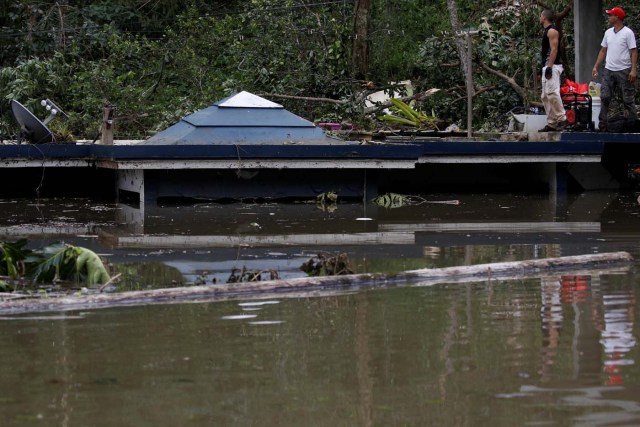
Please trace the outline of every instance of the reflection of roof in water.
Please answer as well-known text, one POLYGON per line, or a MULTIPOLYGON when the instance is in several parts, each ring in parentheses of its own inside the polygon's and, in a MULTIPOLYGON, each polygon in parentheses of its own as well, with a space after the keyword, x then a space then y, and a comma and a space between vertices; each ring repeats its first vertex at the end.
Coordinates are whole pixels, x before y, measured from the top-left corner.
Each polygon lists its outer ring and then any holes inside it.
POLYGON ((227 144, 325 144, 343 142, 327 137, 321 129, 316 127, 313 123, 286 110, 283 106, 244 91, 221 100, 208 107, 183 118, 176 124, 160 132, 143 143, 147 145, 204 145, 227 144))

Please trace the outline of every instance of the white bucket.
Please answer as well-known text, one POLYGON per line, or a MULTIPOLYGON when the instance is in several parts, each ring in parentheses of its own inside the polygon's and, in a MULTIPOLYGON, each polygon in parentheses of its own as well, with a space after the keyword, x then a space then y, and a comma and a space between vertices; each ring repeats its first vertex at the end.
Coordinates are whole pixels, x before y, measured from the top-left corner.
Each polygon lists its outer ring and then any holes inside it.
POLYGON ((594 123, 594 129, 598 129, 599 125, 599 116, 601 109, 601 101, 600 97, 592 97, 592 120, 594 123))

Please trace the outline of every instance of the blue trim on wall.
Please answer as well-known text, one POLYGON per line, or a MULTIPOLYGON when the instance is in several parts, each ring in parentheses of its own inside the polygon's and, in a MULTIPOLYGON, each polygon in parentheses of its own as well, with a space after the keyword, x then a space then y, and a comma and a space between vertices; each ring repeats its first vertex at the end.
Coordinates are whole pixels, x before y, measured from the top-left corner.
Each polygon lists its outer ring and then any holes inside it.
MULTIPOLYGON (((549 155, 602 155, 607 142, 581 137, 573 137, 563 141, 553 142, 450 141, 414 141, 408 143, 366 144, 346 143, 342 145, 280 145, 180 145, 121 145, 109 146, 93 144, 82 145, 70 144, 44 144, 0 145, 0 159, 70 159, 93 160, 140 160, 151 159, 155 160, 190 159, 196 160, 221 159, 375 159, 385 160, 406 159, 418 159, 422 156, 491 156, 528 155, 532 156, 549 155)), ((631 136, 625 135, 607 141, 613 146, 620 142, 627 143, 635 142, 631 136)))

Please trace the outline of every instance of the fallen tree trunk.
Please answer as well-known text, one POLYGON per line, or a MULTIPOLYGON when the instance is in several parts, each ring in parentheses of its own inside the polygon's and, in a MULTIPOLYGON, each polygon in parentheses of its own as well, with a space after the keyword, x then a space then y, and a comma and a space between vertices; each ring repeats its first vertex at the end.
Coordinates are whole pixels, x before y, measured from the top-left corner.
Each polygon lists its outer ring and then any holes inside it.
POLYGON ((162 304, 186 302, 206 302, 235 299, 248 299, 282 297, 302 297, 321 296, 369 288, 377 288, 410 285, 429 286, 441 283, 464 283, 497 280, 519 280, 544 277, 569 272, 576 274, 599 274, 626 271, 634 259, 626 252, 609 253, 573 256, 443 268, 412 270, 390 275, 384 274, 359 274, 335 276, 297 278, 293 279, 173 288, 110 294, 101 294, 18 300, 4 300, 0 293, 0 314, 13 314, 35 312, 80 310, 152 304, 162 304))

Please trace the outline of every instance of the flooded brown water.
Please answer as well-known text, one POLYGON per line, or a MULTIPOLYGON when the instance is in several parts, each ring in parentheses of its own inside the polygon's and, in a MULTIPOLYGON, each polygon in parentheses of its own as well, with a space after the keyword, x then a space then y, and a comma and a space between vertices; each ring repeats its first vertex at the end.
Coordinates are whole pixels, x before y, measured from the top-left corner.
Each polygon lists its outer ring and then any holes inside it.
POLYGON ((144 211, 86 200, 0 201, 0 237, 6 241, 29 236, 33 248, 59 240, 91 248, 115 264, 135 271, 125 284, 133 289, 179 282, 224 282, 232 268, 275 269, 281 277, 301 277, 300 264, 319 252, 347 253, 358 271, 391 271, 627 250, 637 259, 632 269, 587 275, 569 274, 552 278, 369 290, 318 298, 303 297, 149 306, 0 317, 0 425, 112 426, 259 425, 414 425, 490 426, 640 425, 639 307, 640 211, 636 193, 586 193, 556 201, 546 196, 501 194, 471 195, 445 194, 426 197, 429 202, 459 200, 459 204, 428 203, 391 209, 351 202, 323 209, 313 204, 203 204, 188 206, 145 207, 144 211))

